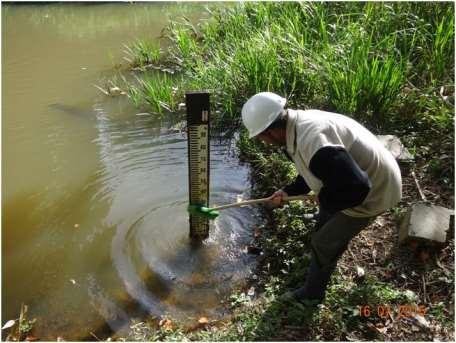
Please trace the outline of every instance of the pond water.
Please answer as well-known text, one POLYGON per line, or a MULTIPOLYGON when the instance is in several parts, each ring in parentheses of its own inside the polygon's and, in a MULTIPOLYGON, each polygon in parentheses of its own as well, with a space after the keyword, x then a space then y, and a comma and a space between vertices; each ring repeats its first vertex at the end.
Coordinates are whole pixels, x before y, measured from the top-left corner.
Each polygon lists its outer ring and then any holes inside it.
MULTIPOLYGON (((227 209, 211 224, 210 237, 199 246, 191 245, 188 236, 189 228, 186 208, 188 201, 187 142, 185 133, 171 133, 150 116, 137 115, 139 110, 131 106, 125 97, 107 97, 95 87, 114 75, 113 65, 121 61, 123 56, 122 46, 140 38, 156 39, 169 19, 184 15, 193 20, 205 17, 204 4, 159 3, 75 4, 22 5, 2 4, 2 305, 2 323, 17 318, 22 303, 29 305, 29 316, 37 318, 34 335, 43 340, 92 338, 127 329, 131 319, 168 314, 182 320, 196 321, 200 316, 216 317, 224 314, 222 302, 235 287, 241 287, 254 268, 255 258, 247 253, 245 247, 252 239, 252 228, 259 220, 254 208, 227 209)), ((211 203, 221 204, 235 201, 238 195, 248 197, 248 169, 239 163, 232 145, 211 142, 211 203)))

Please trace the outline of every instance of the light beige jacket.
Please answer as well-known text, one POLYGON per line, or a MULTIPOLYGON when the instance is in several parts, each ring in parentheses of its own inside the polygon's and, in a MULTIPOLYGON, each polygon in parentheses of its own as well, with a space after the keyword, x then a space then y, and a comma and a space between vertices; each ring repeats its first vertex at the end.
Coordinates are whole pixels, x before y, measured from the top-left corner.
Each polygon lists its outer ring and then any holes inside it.
POLYGON ((286 145, 287 151, 292 158, 299 173, 314 192, 318 194, 323 185, 321 181, 310 171, 309 164, 314 154, 324 146, 337 146, 345 148, 362 170, 366 172, 373 186, 362 204, 342 211, 344 214, 354 217, 369 217, 377 215, 394 206, 400 201, 402 194, 402 183, 400 170, 397 163, 392 155, 374 135, 359 123, 348 117, 340 114, 316 110, 294 110, 288 109, 288 117, 286 131, 287 140, 286 145))

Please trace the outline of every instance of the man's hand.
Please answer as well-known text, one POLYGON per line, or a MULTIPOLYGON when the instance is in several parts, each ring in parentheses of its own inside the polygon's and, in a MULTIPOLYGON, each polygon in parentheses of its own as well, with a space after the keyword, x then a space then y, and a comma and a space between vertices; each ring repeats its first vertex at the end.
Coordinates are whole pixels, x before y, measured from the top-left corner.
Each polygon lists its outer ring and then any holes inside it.
POLYGON ((279 207, 283 206, 285 202, 284 199, 284 198, 289 196, 288 195, 285 191, 281 190, 279 190, 274 193, 271 196, 270 204, 271 204, 275 207, 279 207))

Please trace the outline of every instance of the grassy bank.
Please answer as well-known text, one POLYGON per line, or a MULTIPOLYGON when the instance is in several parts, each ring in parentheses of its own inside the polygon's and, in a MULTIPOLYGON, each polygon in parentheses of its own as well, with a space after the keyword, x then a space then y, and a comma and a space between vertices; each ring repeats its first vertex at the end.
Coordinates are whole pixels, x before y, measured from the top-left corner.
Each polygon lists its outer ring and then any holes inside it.
MULTIPOLYGON (((224 133, 240 132, 238 145, 242 158, 252 166, 253 194, 264 196, 286 184, 297 172, 280 152, 248 139, 240 125, 240 107, 255 92, 270 90, 287 97, 290 107, 326 109, 352 116, 378 134, 398 134, 415 156, 417 173, 430 201, 454 209, 454 130, 454 5, 450 3, 245 3, 212 10, 210 19, 195 26, 184 20, 169 24, 161 47, 145 42, 136 42, 129 51, 136 79, 119 83, 137 106, 158 116, 179 116, 178 108, 187 89, 207 89, 211 91, 215 128, 224 133)), ((324 303, 316 307, 306 307, 300 304, 284 304, 277 299, 280 294, 301 284, 304 280, 310 251, 308 242, 314 223, 303 221, 302 213, 314 211, 315 204, 290 205, 281 209, 265 210, 270 222, 254 234, 264 254, 258 271, 259 280, 252 283, 257 289, 257 297, 251 297, 241 290, 231 297, 233 315, 223 322, 210 322, 191 329, 173 325, 148 325, 138 322, 128 339, 149 340, 197 339, 202 340, 454 340, 454 239, 442 250, 427 257, 397 245, 397 223, 405 210, 418 196, 412 180, 404 174, 404 197, 399 206, 381 216, 354 240, 340 261, 324 303), (403 317, 404 304, 413 309, 425 306, 424 322, 410 311, 403 317)))

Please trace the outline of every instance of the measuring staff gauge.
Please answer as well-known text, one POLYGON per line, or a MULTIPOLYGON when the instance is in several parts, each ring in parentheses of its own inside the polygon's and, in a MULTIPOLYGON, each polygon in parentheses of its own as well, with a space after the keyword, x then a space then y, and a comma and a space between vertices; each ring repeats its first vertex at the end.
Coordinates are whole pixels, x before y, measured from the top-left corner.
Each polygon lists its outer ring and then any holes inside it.
MULTIPOLYGON (((187 116, 188 150, 189 182, 189 202, 191 205, 208 206, 209 202, 210 143, 209 138, 210 110, 209 93, 202 91, 196 91, 185 93, 187 116)), ((209 233, 209 220, 202 216, 190 214, 190 237, 198 239, 204 239, 208 237, 209 233)))

